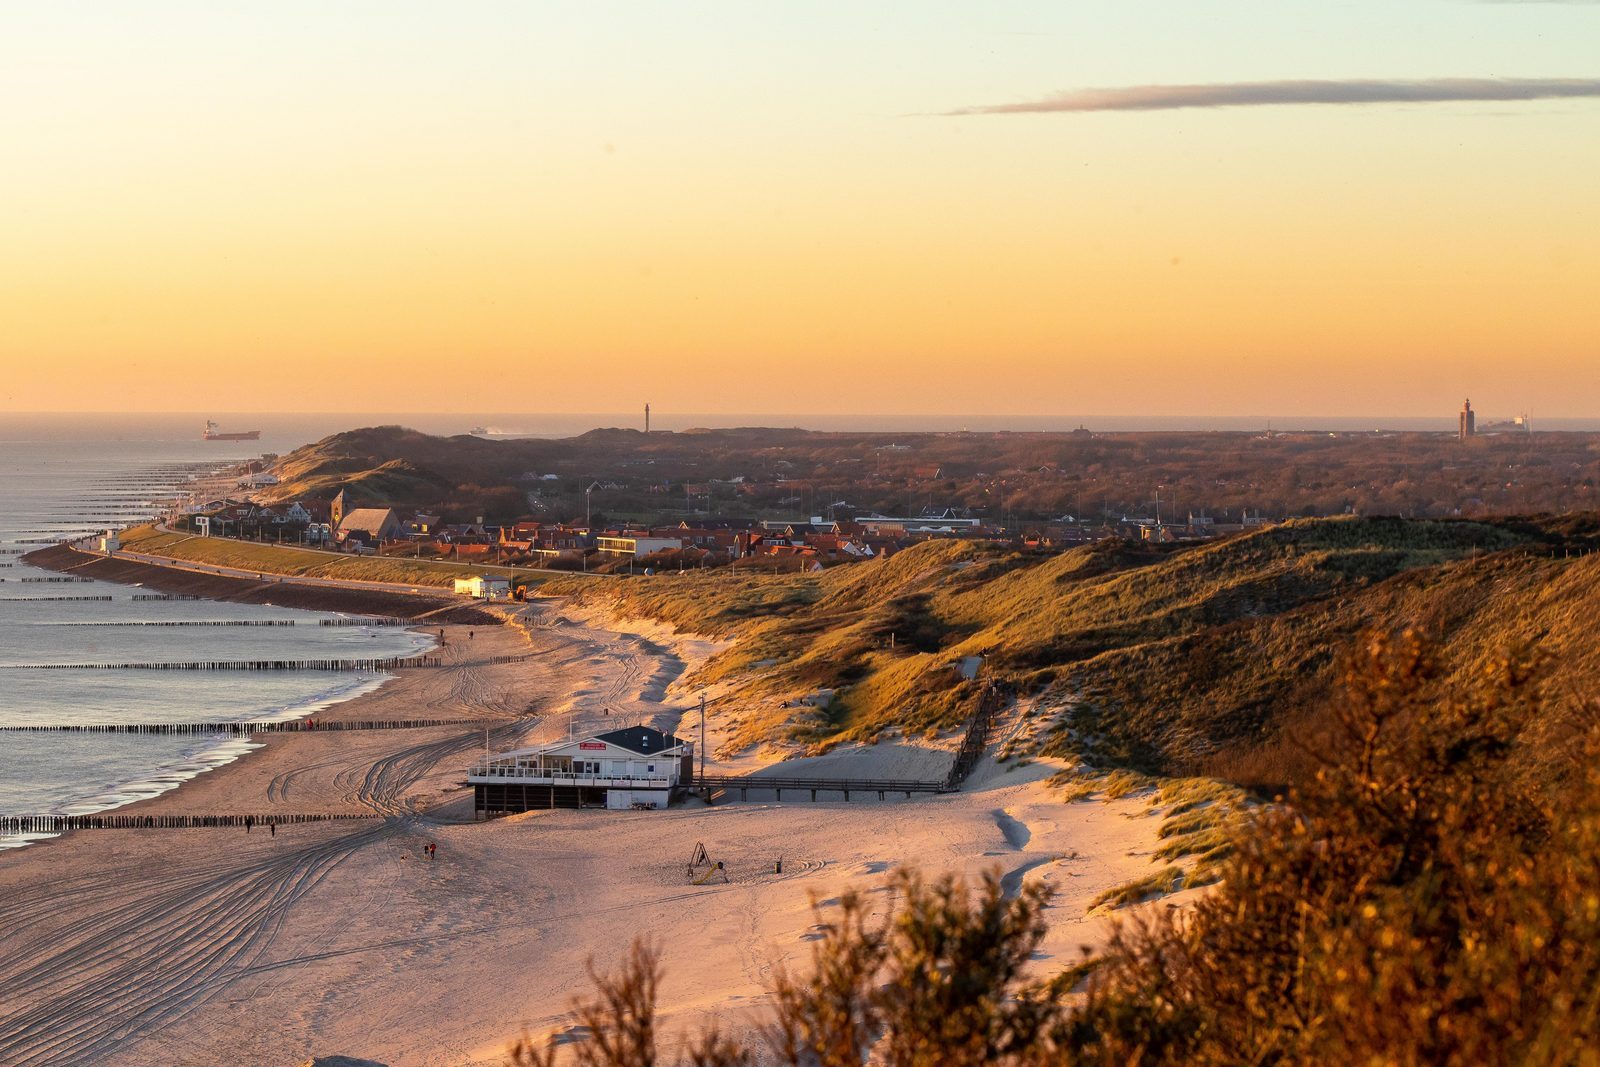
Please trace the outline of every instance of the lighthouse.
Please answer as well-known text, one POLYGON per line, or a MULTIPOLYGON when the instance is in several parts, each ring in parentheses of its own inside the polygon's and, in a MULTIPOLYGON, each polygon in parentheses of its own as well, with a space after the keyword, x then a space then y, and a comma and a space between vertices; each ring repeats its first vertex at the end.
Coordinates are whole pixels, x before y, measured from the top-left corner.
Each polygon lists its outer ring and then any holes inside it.
POLYGON ((1458 439, 1464 443, 1475 435, 1475 414, 1471 408, 1470 399, 1467 399, 1459 416, 1458 439))

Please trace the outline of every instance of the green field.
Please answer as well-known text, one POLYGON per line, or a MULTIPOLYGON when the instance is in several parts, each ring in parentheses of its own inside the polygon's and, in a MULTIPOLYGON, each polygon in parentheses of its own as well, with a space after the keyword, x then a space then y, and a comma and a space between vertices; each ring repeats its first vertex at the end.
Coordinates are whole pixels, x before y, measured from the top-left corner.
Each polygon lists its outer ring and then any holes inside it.
POLYGON ((544 582, 550 575, 536 570, 491 565, 451 563, 391 557, 346 555, 307 549, 159 531, 151 526, 128 529, 121 538, 125 549, 201 564, 238 568, 279 575, 416 585, 450 589, 455 579, 478 574, 504 576, 533 586, 544 582))

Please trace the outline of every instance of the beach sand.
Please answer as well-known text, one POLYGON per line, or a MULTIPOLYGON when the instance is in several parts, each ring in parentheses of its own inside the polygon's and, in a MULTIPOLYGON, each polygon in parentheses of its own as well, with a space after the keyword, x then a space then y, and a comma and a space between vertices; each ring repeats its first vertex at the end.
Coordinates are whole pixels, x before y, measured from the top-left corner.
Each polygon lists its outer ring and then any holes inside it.
MULTIPOLYGON (((403 671, 380 689, 330 709, 323 718, 460 717, 461 727, 273 736, 240 760, 129 810, 176 812, 349 812, 383 817, 253 830, 84 831, 0 856, 0 1063, 293 1064, 315 1055, 351 1054, 395 1065, 499 1063, 511 1038, 565 1029, 570 998, 587 989, 586 962, 609 968, 637 935, 655 939, 666 967, 660 998, 668 1034, 715 1020, 737 1032, 757 1024, 774 966, 804 966, 819 920, 810 903, 859 887, 888 907, 885 874, 899 865, 1048 881, 1057 891, 1040 974, 1078 962, 1081 946, 1102 943, 1108 924, 1085 910, 1097 892, 1150 872, 1157 822, 1141 799, 1065 805, 1042 782, 1056 767, 1046 762, 1008 771, 986 759, 961 793, 913 799, 725 801, 707 809, 697 800, 665 812, 548 811, 474 823, 464 774, 492 729, 496 746, 645 723, 693 733, 695 695, 672 684, 716 645, 678 638, 656 625, 564 616, 556 603, 535 603, 508 626, 447 626, 446 667, 403 671), (697 842, 726 864, 730 883, 688 886, 684 867, 697 842)), ((808 771, 922 777, 939 754, 925 745, 887 743, 813 759, 808 771)))

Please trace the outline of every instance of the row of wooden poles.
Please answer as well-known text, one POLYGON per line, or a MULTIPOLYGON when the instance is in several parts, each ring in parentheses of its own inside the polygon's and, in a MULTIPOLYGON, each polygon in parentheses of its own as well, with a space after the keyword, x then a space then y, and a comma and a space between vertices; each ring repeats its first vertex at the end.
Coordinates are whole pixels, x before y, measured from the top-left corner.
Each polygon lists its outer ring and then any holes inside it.
POLYGON ((26 583, 89 583, 94 579, 79 577, 57 576, 26 576, 15 580, 26 583))
POLYGON ((84 829, 137 829, 158 828, 173 829, 271 826, 343 820, 383 818, 379 813, 326 814, 322 813, 276 813, 271 815, 249 814, 170 815, 95 814, 91 815, 0 815, 0 835, 39 834, 55 834, 84 829))
POLYGON ((394 618, 382 618, 366 619, 353 617, 314 620, 314 622, 290 619, 172 620, 139 620, 117 621, 95 620, 71 623, 70 625, 80 627, 288 627, 300 625, 315 625, 323 627, 396 627, 416 625, 413 620, 394 618))
POLYGON ((187 671, 235 671, 242 672, 314 670, 321 671, 362 672, 412 668, 434 668, 442 666, 442 658, 432 656, 361 659, 246 660, 238 661, 86 663, 82 664, 0 664, 0 670, 124 670, 187 671))
POLYGON ((482 725, 476 721, 453 719, 425 719, 317 722, 314 718, 266 722, 234 722, 75 724, 11 725, 0 726, 0 733, 28 733, 51 732, 112 734, 162 734, 171 735, 212 734, 247 735, 259 733, 335 732, 348 731, 413 729, 445 726, 482 725))

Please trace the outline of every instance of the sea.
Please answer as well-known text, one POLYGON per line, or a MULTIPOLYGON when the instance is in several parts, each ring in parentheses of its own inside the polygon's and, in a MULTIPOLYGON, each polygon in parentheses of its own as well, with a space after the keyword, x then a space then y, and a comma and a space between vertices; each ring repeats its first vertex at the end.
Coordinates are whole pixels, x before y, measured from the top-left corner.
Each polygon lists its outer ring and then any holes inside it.
MULTIPOLYGON (((438 435, 482 430, 499 437, 562 437, 599 427, 642 425, 642 410, 634 413, 546 414, 310 413, 0 414, 0 726, 271 720, 305 716, 382 684, 382 674, 304 671, 250 673, 80 669, 89 665, 152 662, 374 658, 407 655, 426 647, 427 638, 396 627, 320 626, 326 614, 261 605, 158 599, 136 587, 72 580, 28 566, 21 558, 27 551, 144 518, 190 474, 292 449, 360 425, 403 425, 438 435), (205 442, 200 433, 208 417, 227 430, 260 429, 257 441, 205 442), (288 620, 288 626, 215 626, 201 623, 288 620)), ((170 790, 251 750, 251 742, 219 735, 130 735, 0 731, 0 815, 84 814, 113 808, 170 790)), ((651 414, 654 429, 767 425, 838 431, 1050 431, 1087 426, 1097 431, 1452 430, 1455 416, 1428 417, 932 416, 679 413, 657 410, 651 414)), ((1539 419, 1537 430, 1597 430, 1600 419, 1539 419)), ((25 842, 0 837, 0 849, 25 842)))
MULTIPOLYGON (((82 669, 82 665, 237 660, 365 659, 409 655, 430 646, 429 638, 394 626, 320 625, 334 613, 198 600, 148 599, 162 594, 136 587, 75 579, 28 566, 21 557, 32 549, 143 518, 188 475, 304 443, 299 431, 263 433, 259 442, 206 442, 199 439, 204 420, 132 417, 0 415, 0 726, 277 720, 305 716, 383 683, 383 674, 317 671, 227 672, 82 669), (270 626, 207 625, 266 620, 293 623, 270 626)), ((94 813, 156 795, 249 752, 252 742, 220 735, 135 735, 0 731, 0 815, 94 813)), ((15 847, 27 839, 0 836, 0 848, 15 847)))

